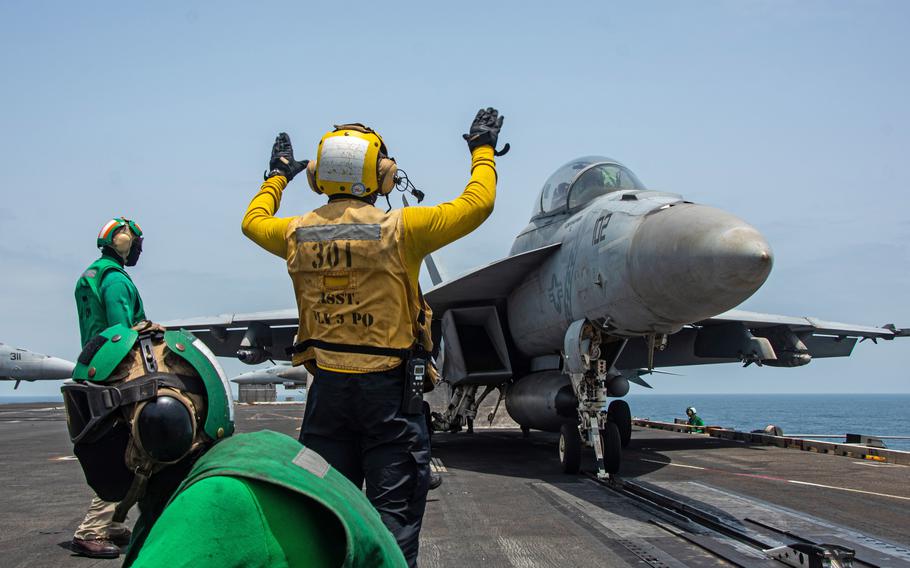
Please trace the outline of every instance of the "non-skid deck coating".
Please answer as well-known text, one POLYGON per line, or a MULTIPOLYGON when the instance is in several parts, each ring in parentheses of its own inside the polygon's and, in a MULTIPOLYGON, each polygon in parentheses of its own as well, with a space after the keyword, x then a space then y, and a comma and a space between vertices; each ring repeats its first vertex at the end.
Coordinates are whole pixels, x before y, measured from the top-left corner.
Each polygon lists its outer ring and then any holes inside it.
MULTIPOLYGON (((444 484, 430 495, 422 534, 420 564, 427 567, 642 566, 717 566, 725 564, 701 548, 673 535, 670 528, 627 498, 607 490, 585 477, 558 474, 554 435, 536 432, 524 439, 518 430, 477 430, 475 434, 434 434, 434 467, 443 473, 444 484)), ((788 540, 744 519, 750 519, 819 541, 846 544, 885 564, 910 561, 910 467, 865 462, 848 458, 721 441, 706 437, 635 428, 630 448, 625 453, 621 476, 673 495, 763 535, 767 542, 788 540)), ((62 409, 53 405, 0 405, 0 567, 117 566, 118 562, 74 557, 65 547, 92 497, 68 441, 62 409)), ((238 405, 237 414, 239 432, 272 429, 296 436, 303 410, 301 405, 238 405)), ((772 565, 740 546, 742 555, 754 555, 755 565, 772 565)))

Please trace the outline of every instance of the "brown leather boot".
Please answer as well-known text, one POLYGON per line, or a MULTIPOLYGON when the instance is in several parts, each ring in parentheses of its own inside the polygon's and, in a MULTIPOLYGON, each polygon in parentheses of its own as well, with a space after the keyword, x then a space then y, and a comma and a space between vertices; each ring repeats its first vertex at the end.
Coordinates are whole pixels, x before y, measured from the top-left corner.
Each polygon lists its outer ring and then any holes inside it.
POLYGON ((117 558, 120 554, 120 550, 112 541, 104 539, 83 539, 73 538, 70 544, 70 548, 75 554, 92 558, 117 558))
POLYGON ((128 530, 109 536, 109 540, 115 545, 119 547, 123 547, 127 546, 130 542, 131 538, 131 532, 128 530))

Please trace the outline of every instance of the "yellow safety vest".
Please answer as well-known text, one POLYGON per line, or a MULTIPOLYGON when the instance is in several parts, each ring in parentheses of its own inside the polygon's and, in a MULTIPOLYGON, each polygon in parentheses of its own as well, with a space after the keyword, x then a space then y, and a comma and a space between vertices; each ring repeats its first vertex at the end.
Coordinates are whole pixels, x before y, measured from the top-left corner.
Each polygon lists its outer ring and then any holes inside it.
POLYGON ((419 346, 428 351, 432 350, 430 327, 432 315, 420 292, 411 285, 405 261, 401 210, 386 212, 366 203, 349 199, 338 199, 305 215, 291 219, 285 235, 288 246, 287 265, 293 284, 299 312, 299 327, 292 353, 294 365, 315 363, 320 368, 339 371, 364 372, 384 371, 398 367, 412 348, 419 346))

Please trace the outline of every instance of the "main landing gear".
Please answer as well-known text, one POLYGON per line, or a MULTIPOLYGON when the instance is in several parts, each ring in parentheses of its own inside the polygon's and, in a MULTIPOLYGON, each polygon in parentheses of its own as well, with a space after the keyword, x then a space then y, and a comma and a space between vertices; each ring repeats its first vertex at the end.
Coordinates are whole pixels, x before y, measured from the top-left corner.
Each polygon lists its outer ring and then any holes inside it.
POLYGON ((578 473, 580 466, 582 445, 594 448, 598 478, 605 478, 619 471, 621 463, 621 450, 628 445, 631 435, 631 414, 628 404, 621 400, 614 400, 607 406, 607 396, 624 396, 628 391, 628 382, 614 366, 626 344, 624 339, 604 338, 587 320, 578 320, 570 326, 565 336, 564 349, 567 370, 578 402, 578 424, 567 423, 562 426, 559 441, 559 455, 563 471, 567 473, 578 473))
POLYGON ((504 395, 505 385, 486 385, 480 395, 476 394, 480 385, 461 385, 453 388, 449 404, 443 413, 432 413, 432 420, 430 424, 430 431, 459 432, 466 426, 468 434, 474 434, 474 423, 478 409, 489 394, 494 390, 498 388, 500 392, 498 401, 495 408, 487 417, 487 421, 492 424, 504 395))

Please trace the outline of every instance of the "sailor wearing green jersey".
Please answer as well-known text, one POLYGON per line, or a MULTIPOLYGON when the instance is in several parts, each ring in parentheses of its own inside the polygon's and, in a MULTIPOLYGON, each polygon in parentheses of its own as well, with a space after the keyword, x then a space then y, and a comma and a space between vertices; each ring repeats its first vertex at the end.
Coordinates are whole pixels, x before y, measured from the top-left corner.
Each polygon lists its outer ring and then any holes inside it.
POLYGON ((124 267, 136 265, 142 251, 143 235, 141 228, 135 221, 120 217, 109 220, 102 228, 96 242, 103 255, 87 268, 77 282, 75 293, 82 345, 84 346, 89 339, 112 325, 121 324, 132 326, 146 318, 142 301, 138 291, 124 267))
MULTIPOLYGON (((698 416, 695 408, 690 406, 686 408, 686 413, 688 417, 687 425, 693 426, 704 427, 705 425, 703 419, 698 416)), ((702 433, 704 432, 703 428, 693 428, 690 432, 697 433, 702 433)))
MULTIPOLYGON (((123 266, 135 266, 142 251, 142 231, 137 222, 121 217, 110 220, 103 226, 95 242, 103 255, 87 268, 77 282, 75 293, 82 347, 91 338, 112 325, 121 324, 130 327, 145 319, 144 307, 138 291, 123 266)), ((120 553, 118 546, 129 542, 130 530, 122 523, 114 523, 112 519, 116 503, 104 501, 96 496, 92 500, 89 510, 74 534, 70 547, 76 554, 97 558, 116 558, 120 553)))
POLYGON ((141 512, 123 566, 138 568, 343 566, 350 567, 405 567, 405 560, 395 540, 363 493, 313 451, 286 435, 265 431, 232 436, 234 430, 232 397, 226 377, 209 349, 187 331, 163 331, 161 327, 149 324, 132 329, 118 324, 87 342, 73 375, 76 381, 63 387, 70 436, 88 482, 103 498, 120 501, 115 518, 120 518, 137 501, 141 512))

